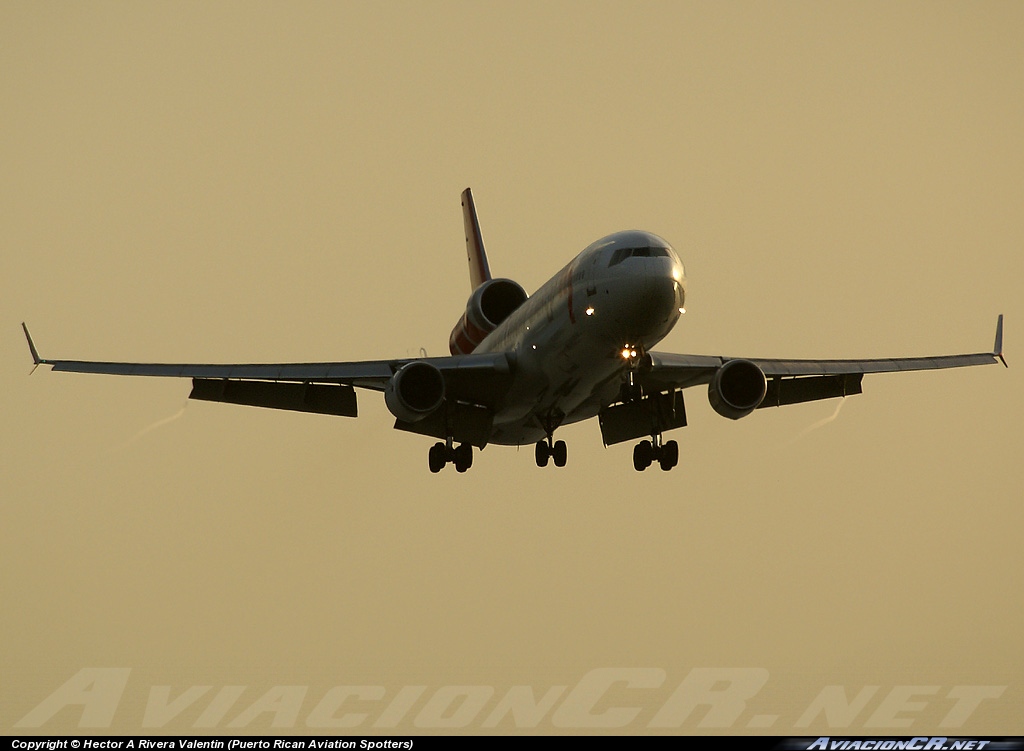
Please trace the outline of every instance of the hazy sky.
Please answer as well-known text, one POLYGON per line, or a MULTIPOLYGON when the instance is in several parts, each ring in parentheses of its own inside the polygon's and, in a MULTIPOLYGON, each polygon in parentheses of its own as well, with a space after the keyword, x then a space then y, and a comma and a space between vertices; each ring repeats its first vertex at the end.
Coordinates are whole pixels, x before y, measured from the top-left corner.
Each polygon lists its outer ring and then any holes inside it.
MULTIPOLYGON (((1017 3, 53 3, 0 1, 0 548, 0 732, 5 733, 82 668, 132 668, 110 728, 138 733, 153 686, 214 687, 161 728, 187 733, 223 686, 247 686, 216 731, 257 703, 243 732, 264 732, 275 721, 304 734, 309 713, 332 686, 384 686, 385 700, 349 699, 342 710, 368 713, 362 733, 404 685, 428 686, 396 728, 422 732, 444 686, 493 686, 495 695, 465 729, 474 733, 510 686, 531 686, 537 698, 601 668, 664 670, 659 688, 616 683, 595 708, 641 707, 621 732, 640 732, 692 668, 765 670, 770 677, 730 732, 855 734, 898 686, 926 688, 900 705, 898 734, 938 731, 957 686, 1007 686, 999 697, 982 701, 958 733, 1020 734, 1024 692, 1022 493, 1024 199, 1024 5, 1017 3), (379 394, 361 392, 358 420, 189 402, 187 381, 35 372, 19 326, 26 319, 44 357, 154 361, 311 361, 443 354, 469 292, 458 192, 472 185, 493 272, 535 289, 588 243, 613 231, 638 227, 661 234, 681 252, 689 279, 688 312, 660 350, 741 356, 860 357, 972 352, 990 349, 997 313, 1006 313, 1006 355, 1011 366, 869 377, 832 423, 803 432, 835 411, 832 401, 763 411, 735 423, 713 413, 701 388, 686 392, 690 425, 677 433, 681 465, 672 472, 633 472, 630 443, 603 449, 596 420, 559 431, 570 447, 568 467, 537 469, 530 449, 486 448, 468 474, 427 472, 429 439, 397 432, 379 394), (795 724, 825 686, 881 687, 848 726, 795 724), (309 687, 292 723, 276 703, 274 686, 309 687)), ((82 709, 67 707, 38 732, 78 731, 82 709)), ((680 730, 704 733, 698 709, 680 730)), ((557 732, 549 711, 533 731, 557 732)))

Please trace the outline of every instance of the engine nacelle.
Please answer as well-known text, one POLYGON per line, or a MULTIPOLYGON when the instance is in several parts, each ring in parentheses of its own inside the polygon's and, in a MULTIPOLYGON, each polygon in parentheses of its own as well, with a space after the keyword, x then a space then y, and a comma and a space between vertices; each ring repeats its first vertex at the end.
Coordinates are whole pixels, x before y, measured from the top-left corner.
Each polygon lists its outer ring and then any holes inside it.
POLYGON ((439 369, 429 363, 420 361, 412 361, 403 366, 392 376, 385 389, 385 402, 389 410, 397 419, 407 422, 415 422, 428 416, 442 405, 445 395, 445 384, 443 376, 439 369))
POLYGON ((478 346, 480 342, 528 299, 528 295, 520 285, 512 280, 499 278, 489 280, 476 288, 469 299, 465 313, 451 332, 449 344, 451 355, 469 354, 478 346))
POLYGON ((750 361, 737 359, 728 361, 719 368, 709 386, 708 392, 710 404, 718 414, 734 420, 746 416, 759 406, 766 394, 767 383, 765 375, 757 365, 750 361))

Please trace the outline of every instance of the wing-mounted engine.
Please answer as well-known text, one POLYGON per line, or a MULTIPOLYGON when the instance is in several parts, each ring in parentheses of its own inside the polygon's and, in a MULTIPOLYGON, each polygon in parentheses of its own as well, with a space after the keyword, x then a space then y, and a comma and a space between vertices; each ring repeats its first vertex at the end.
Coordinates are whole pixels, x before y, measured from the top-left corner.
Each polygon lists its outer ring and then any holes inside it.
POLYGON ((478 346, 480 342, 528 299, 528 295, 519 284, 509 279, 498 278, 486 281, 478 286, 470 296, 465 313, 451 332, 449 344, 451 355, 469 354, 478 346))
POLYGON ((419 421, 436 411, 443 404, 445 395, 445 382, 441 371, 429 362, 413 361, 404 365, 392 376, 385 389, 385 401, 388 408, 397 419, 411 423, 419 421))
POLYGON ((718 414, 734 420, 746 416, 759 406, 765 397, 767 388, 767 381, 764 372, 754 363, 748 360, 736 359, 727 361, 718 369, 709 385, 708 393, 710 404, 718 414))

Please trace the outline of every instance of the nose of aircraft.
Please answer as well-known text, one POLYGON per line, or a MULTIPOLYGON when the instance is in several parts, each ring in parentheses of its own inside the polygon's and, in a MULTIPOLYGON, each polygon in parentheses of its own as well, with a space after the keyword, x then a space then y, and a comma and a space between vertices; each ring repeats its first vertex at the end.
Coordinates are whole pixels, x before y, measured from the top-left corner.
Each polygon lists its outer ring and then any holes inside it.
POLYGON ((666 323, 670 327, 680 315, 680 310, 683 306, 683 290, 681 284, 670 276, 662 274, 650 274, 646 281, 643 303, 640 308, 640 312, 643 317, 646 331, 662 331, 666 323))
POLYGON ((643 277, 630 280, 629 289, 623 297, 619 320, 623 327, 624 341, 637 342, 655 341, 666 335, 678 319, 685 300, 685 288, 680 265, 663 263, 660 259, 651 259, 643 277))

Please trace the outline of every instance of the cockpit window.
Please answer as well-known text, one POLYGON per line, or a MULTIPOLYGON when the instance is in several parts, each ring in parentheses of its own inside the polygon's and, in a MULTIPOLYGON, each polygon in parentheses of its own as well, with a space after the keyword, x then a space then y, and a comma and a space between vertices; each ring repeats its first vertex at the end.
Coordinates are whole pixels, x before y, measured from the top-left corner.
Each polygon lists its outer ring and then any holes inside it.
POLYGON ((620 248, 615 250, 610 259, 609 263, 609 267, 614 266, 623 261, 627 257, 631 256, 631 249, 625 248, 620 248))
POLYGON ((608 266, 614 266, 620 263, 628 257, 669 257, 669 249, 661 247, 639 247, 637 248, 620 248, 615 251, 611 257, 608 266))

